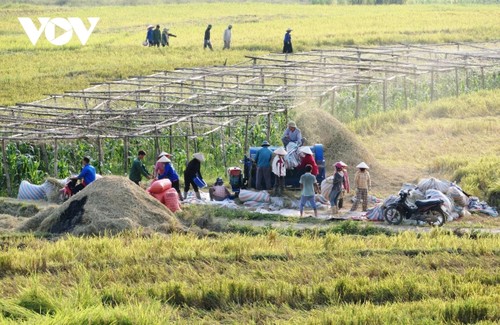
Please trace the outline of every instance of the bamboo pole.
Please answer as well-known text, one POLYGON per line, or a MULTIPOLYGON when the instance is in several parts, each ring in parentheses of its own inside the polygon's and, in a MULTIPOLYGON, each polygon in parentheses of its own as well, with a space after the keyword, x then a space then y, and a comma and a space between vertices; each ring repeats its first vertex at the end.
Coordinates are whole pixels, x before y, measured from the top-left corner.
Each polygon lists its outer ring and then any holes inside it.
POLYGON ((355 108, 355 117, 356 119, 359 118, 360 112, 360 88, 359 84, 356 85, 355 98, 356 105, 355 108))
POLYGON ((128 166, 129 152, 129 146, 128 137, 125 136, 123 139, 124 147, 123 145, 124 150, 123 157, 123 163, 124 173, 127 174, 129 170, 128 166))
POLYGON ((102 174, 103 160, 103 151, 102 140, 100 136, 97 137, 98 156, 98 171, 101 175, 102 174))
POLYGON ((246 155, 246 152, 247 154, 249 148, 248 147, 248 132, 249 118, 248 115, 245 119, 245 127, 244 144, 244 153, 242 154, 246 155))
POLYGON ((2 161, 4 173, 6 184, 7 193, 10 197, 12 194, 12 188, 11 183, 10 174, 7 156, 6 142, 3 138, 2 141, 2 161))
POLYGON ((54 165, 53 175, 56 179, 58 176, 58 142, 57 138, 55 139, 54 140, 54 165))
POLYGON ((459 95, 459 77, 458 68, 455 68, 455 89, 456 97, 460 96, 459 95))

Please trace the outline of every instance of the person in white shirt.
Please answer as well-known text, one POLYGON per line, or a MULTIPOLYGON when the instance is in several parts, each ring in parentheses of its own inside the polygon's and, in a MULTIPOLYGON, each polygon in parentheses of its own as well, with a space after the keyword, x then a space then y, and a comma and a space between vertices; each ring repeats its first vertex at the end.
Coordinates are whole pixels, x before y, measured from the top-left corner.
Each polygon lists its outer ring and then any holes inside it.
POLYGON ((272 163, 272 171, 275 176, 275 180, 274 189, 275 189, 274 196, 281 196, 283 193, 285 185, 286 168, 285 164, 284 157, 287 153, 284 148, 280 147, 274 151, 275 156, 272 163))
POLYGON ((226 49, 230 49, 231 38, 232 34, 231 32, 232 28, 232 25, 228 25, 227 29, 224 32, 223 38, 224 44, 223 50, 226 49))

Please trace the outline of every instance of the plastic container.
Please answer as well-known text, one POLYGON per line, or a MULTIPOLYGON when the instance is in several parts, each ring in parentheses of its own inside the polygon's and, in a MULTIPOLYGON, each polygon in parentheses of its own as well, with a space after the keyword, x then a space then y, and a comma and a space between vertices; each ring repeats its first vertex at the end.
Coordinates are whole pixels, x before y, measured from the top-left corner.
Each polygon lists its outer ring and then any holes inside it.
POLYGON ((203 188, 207 186, 206 182, 198 176, 197 175, 194 179, 193 177, 193 181, 199 188, 203 188))

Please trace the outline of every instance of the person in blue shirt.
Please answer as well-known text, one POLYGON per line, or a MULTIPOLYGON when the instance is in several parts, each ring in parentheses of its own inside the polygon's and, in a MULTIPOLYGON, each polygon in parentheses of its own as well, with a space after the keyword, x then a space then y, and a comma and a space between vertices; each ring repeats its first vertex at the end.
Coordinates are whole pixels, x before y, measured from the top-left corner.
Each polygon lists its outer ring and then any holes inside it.
POLYGON ((147 28, 147 32, 146 39, 148 43, 149 46, 153 46, 154 44, 154 27, 153 25, 149 25, 147 28))
POLYGON ((297 144, 297 146, 301 146, 304 144, 304 140, 301 133, 301 130, 297 128, 296 124, 294 121, 290 121, 289 120, 287 129, 284 131, 282 139, 281 139, 284 146, 286 148, 289 143, 293 142, 297 144))
POLYGON ((71 178, 71 181, 69 185, 71 191, 73 195, 77 193, 94 181, 95 181, 96 177, 96 171, 94 167, 90 164, 90 160, 87 156, 82 159, 82 167, 81 171, 79 175, 71 178), (78 180, 81 180, 80 184, 76 184, 78 180))
POLYGON ((283 53, 293 53, 292 43, 291 38, 291 33, 292 29, 288 28, 284 37, 284 40, 283 53))
POLYGON ((164 163, 165 164, 164 171, 161 175, 158 175, 158 179, 163 179, 165 178, 170 180, 172 184, 172 188, 174 188, 178 194, 180 200, 183 201, 183 198, 180 191, 180 186, 179 177, 174 168, 172 164, 170 159, 165 156, 163 156, 156 162, 160 163, 164 163))
POLYGON ((268 148, 270 145, 268 141, 263 141, 262 148, 258 150, 254 159, 256 163, 256 189, 259 190, 265 189, 266 190, 271 190, 271 165, 272 151, 268 148), (262 187, 262 180, 264 178, 265 188, 262 187))

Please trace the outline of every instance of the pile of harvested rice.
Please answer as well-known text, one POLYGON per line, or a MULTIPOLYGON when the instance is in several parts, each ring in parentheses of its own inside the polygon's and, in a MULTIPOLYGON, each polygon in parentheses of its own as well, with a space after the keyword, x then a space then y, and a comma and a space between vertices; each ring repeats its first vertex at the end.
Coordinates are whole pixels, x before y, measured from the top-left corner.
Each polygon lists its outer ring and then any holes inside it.
POLYGON ((38 231, 58 234, 63 233, 70 233, 74 235, 86 235, 115 234, 125 230, 141 228, 153 231, 168 233, 182 230, 182 226, 175 216, 163 205, 138 186, 126 178, 117 176, 109 176, 97 180, 72 197, 59 207, 42 211, 22 225, 18 230, 23 231, 38 231))

